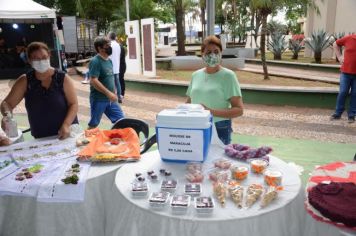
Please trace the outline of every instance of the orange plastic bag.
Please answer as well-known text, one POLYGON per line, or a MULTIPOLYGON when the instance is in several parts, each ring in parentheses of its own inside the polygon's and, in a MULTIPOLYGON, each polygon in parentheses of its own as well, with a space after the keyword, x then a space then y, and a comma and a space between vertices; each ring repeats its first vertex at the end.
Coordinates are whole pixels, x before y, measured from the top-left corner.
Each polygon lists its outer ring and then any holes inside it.
POLYGON ((78 156, 78 160, 85 161, 100 162, 123 161, 132 161, 140 159, 140 150, 139 139, 135 131, 131 128, 124 128, 126 129, 103 130, 95 129, 90 131, 86 131, 85 134, 91 142, 79 152, 78 156))

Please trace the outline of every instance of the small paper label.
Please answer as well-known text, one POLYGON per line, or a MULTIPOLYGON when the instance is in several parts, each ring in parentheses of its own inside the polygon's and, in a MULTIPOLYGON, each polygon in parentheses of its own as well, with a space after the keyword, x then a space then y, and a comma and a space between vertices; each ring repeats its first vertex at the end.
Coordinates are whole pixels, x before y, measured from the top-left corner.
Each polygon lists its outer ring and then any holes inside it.
POLYGON ((167 159, 173 160, 196 161, 203 161, 203 130, 190 130, 176 129, 158 128, 158 137, 159 151, 162 158, 167 159))

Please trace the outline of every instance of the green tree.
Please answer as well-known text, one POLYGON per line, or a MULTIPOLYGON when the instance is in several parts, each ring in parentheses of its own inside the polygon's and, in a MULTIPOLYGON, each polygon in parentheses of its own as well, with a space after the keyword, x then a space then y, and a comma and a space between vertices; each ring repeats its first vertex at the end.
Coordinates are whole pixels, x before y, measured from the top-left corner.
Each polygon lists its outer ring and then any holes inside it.
POLYGON ((111 21, 115 20, 115 15, 114 13, 119 11, 119 8, 122 4, 123 0, 106 0, 105 2, 101 0, 77 0, 73 1, 65 0, 35 0, 35 1, 48 7, 56 9, 57 12, 63 15, 75 15, 84 18, 96 20, 98 25, 98 32, 106 33, 108 30, 111 21))
MULTIPOLYGON (((158 7, 153 0, 130 0, 130 20, 140 20, 146 18, 154 18, 159 20, 165 23, 167 22, 171 22, 173 18, 172 13, 158 7)), ((126 7, 125 2, 122 2, 117 11, 113 15, 115 19, 111 22, 109 26, 110 30, 122 36, 125 35, 125 31, 124 24, 127 19, 126 16, 126 7)))
POLYGON ((73 16, 77 14, 76 1, 57 0, 33 0, 36 2, 47 7, 56 9, 56 10, 59 14, 69 16, 73 16))
POLYGON ((307 5, 303 4, 299 4, 301 5, 298 5, 287 7, 285 17, 287 22, 288 28, 288 29, 293 35, 302 33, 302 30, 299 24, 298 23, 298 19, 301 17, 305 16, 307 12, 307 5))
POLYGON ((269 79, 267 66, 266 61, 266 46, 267 24, 267 17, 274 12, 275 12, 284 8, 285 7, 291 7, 301 5, 311 6, 315 8, 316 8, 316 6, 314 2, 314 0, 251 0, 250 5, 252 9, 256 10, 257 14, 260 14, 262 23, 261 34, 260 51, 261 49, 261 58, 264 74, 264 79, 269 79))
POLYGON ((168 11, 174 10, 175 21, 177 30, 177 34, 178 50, 177 55, 181 56, 182 55, 186 55, 185 48, 185 15, 192 7, 197 6, 197 2, 192 0, 156 0, 156 4, 157 3, 164 9, 168 11))

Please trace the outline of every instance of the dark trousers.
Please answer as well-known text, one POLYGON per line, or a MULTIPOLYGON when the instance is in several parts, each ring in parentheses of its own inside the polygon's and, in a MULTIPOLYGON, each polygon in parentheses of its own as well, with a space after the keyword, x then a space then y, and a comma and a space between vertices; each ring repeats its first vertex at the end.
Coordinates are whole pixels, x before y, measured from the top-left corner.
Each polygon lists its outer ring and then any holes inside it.
POLYGON ((124 96, 125 94, 125 86, 124 73, 119 73, 119 79, 121 90, 121 95, 124 96))

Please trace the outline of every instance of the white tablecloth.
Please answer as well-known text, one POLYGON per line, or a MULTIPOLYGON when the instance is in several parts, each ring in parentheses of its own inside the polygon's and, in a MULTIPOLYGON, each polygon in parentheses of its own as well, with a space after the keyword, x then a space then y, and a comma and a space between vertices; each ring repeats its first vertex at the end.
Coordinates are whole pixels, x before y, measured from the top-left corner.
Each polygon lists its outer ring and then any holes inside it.
POLYGON ((330 224, 329 224, 315 220, 314 218, 307 213, 305 213, 306 222, 305 223, 304 232, 303 236, 356 236, 356 231, 352 231, 347 229, 343 229, 330 224))
MULTIPOLYGON (((294 169, 278 158, 271 157, 271 161, 270 168, 280 170, 283 174, 283 179, 284 191, 281 192, 278 199, 265 209, 260 209, 258 203, 249 209, 238 209, 229 199, 224 209, 218 203, 212 215, 203 217, 197 215, 192 205, 186 215, 173 215, 170 210, 169 205, 164 211, 153 211, 149 206, 147 198, 142 199, 132 198, 130 191, 134 175, 138 172, 145 173, 150 170, 158 171, 160 168, 164 168, 172 172, 172 177, 177 179, 179 183, 179 187, 176 192, 183 193, 183 184, 187 182, 184 178, 185 168, 184 164, 160 162, 159 153, 156 151, 147 154, 140 162, 124 166, 118 170, 115 181, 118 190, 115 197, 115 202, 110 210, 108 219, 112 221, 108 223, 107 231, 108 235, 150 235, 154 236, 161 235, 179 236, 184 235, 202 235, 206 236, 211 235, 238 235, 255 236, 262 235, 285 236, 298 236, 302 235, 304 220, 303 195, 300 178, 294 169)), ((211 146, 208 158, 208 163, 214 159, 224 156, 222 148, 217 146, 211 146)), ((263 183, 263 178, 250 173, 250 177, 241 184, 246 185, 252 183, 263 183)), ((203 196, 212 196, 212 188, 209 180, 204 180, 203 189, 203 196)), ((159 190, 160 184, 156 184, 150 183, 151 192, 159 190)), ((243 164, 242 162, 234 161, 234 162, 243 164)))
POLYGON ((100 164, 92 165, 88 174, 88 179, 86 185, 84 202, 80 203, 45 203, 39 202, 34 198, 28 197, 0 196, 0 236, 49 236, 53 235, 64 236, 66 235, 71 236, 104 236, 107 226, 107 215, 109 204, 114 201, 113 196, 113 188, 116 171, 122 164, 100 164))

